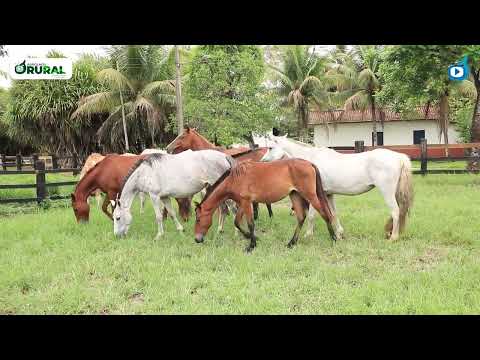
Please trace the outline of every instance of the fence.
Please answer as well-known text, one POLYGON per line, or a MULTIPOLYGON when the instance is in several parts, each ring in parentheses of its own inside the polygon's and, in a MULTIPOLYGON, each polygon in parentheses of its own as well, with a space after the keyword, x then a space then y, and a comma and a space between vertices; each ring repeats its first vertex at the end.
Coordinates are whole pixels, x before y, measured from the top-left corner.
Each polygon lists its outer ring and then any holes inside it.
POLYGON ((412 160, 419 160, 421 163, 421 170, 413 170, 413 174, 419 174, 423 175, 430 174, 462 174, 469 173, 478 174, 479 170, 467 169, 436 169, 428 170, 428 162, 436 162, 467 161, 471 160, 480 163, 480 153, 477 152, 476 155, 465 156, 464 151, 468 149, 480 148, 480 143, 456 144, 450 144, 446 146, 442 144, 436 144, 428 145, 426 139, 421 139, 421 143, 418 145, 403 145, 368 147, 365 146, 363 141, 355 141, 354 152, 357 153, 376 148, 384 148, 410 155, 412 160), (449 156, 439 156, 439 151, 445 151, 446 148, 451 149, 462 149, 461 153, 457 151, 448 151, 449 156), (414 154, 419 154, 419 156, 411 156, 412 152, 414 154))
MULTIPOLYGON (((49 187, 58 187, 63 186, 76 185, 78 181, 71 181, 47 183, 45 175, 49 173, 73 173, 73 175, 78 174, 82 169, 77 167, 67 168, 58 168, 58 159, 52 160, 52 169, 46 169, 45 160, 38 160, 38 155, 32 155, 33 161, 30 165, 33 169, 31 170, 22 170, 22 166, 24 164, 22 157, 16 156, 16 164, 17 170, 6 170, 8 163, 4 162, 3 159, 8 158, 7 156, 2 155, 2 162, 4 170, 0 171, 0 175, 29 174, 36 174, 36 180, 35 184, 22 184, 0 185, 0 189, 13 189, 36 188, 36 197, 32 198, 22 198, 0 199, 0 204, 11 203, 23 203, 36 201, 40 203, 46 199, 55 200, 70 198, 68 195, 56 195, 47 197, 49 187)), ((77 163, 74 159, 75 166, 77 163)))
POLYGON ((2 154, 0 156, 2 169, 6 172, 8 167, 16 167, 17 171, 21 171, 24 167, 28 168, 35 169, 35 164, 37 160, 44 160, 47 166, 53 169, 60 169, 59 162, 62 160, 72 160, 72 168, 77 168, 79 163, 78 156, 58 156, 54 154, 49 155, 45 155, 33 154, 30 156, 26 157, 19 154, 12 156, 2 154))

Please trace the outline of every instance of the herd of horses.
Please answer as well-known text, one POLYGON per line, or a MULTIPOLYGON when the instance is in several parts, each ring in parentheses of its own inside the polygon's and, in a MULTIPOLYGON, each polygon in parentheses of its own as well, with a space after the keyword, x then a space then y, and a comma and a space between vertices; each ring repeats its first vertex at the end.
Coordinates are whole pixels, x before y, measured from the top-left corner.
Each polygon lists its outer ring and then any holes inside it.
POLYGON ((100 205, 100 192, 106 194, 101 210, 113 221, 115 236, 125 236, 133 219, 130 209, 135 197, 139 194, 142 214, 145 195, 148 194, 152 202, 158 227, 156 239, 164 235, 163 222, 168 215, 172 217, 178 231, 184 230, 171 203, 171 197, 176 199, 182 220, 187 221, 190 215, 193 196, 198 193, 204 193, 201 202, 195 204, 195 242, 202 242, 211 225, 214 213, 218 210, 219 218, 217 232, 222 232, 226 216, 231 212, 235 214, 234 225, 250 242, 245 251, 249 252, 256 247, 255 222, 258 215, 258 203, 266 204, 270 217, 274 216, 271 206, 289 195, 297 221, 297 226, 287 246, 292 247, 296 243, 305 220, 308 224, 307 235, 313 235, 313 218, 317 212, 324 220, 332 240, 344 238, 344 230, 336 213, 334 194, 353 195, 365 193, 374 187, 378 188, 390 210, 390 217, 385 226, 386 238, 396 240, 402 231, 413 200, 411 165, 408 156, 386 149, 378 149, 356 154, 342 154, 326 147, 316 147, 296 141, 285 136, 270 135, 269 146, 252 149, 245 147, 227 149, 214 145, 192 128, 188 127, 163 150, 149 148, 139 155, 129 154, 90 155, 82 170, 80 180, 71 196, 73 209, 78 222, 88 222, 90 209, 88 198, 95 195, 100 205), (243 228, 242 222, 245 217, 247 229, 243 228), (109 204, 113 210, 108 211, 109 204))

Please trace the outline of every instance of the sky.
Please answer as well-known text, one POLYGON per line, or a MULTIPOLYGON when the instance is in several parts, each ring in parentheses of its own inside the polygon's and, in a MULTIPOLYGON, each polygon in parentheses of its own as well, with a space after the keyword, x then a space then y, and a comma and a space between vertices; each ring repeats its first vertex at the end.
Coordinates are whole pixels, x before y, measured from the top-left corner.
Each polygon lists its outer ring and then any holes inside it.
MULTIPOLYGON (((0 70, 8 72, 9 63, 12 58, 15 59, 29 56, 44 57, 50 50, 54 49, 62 53, 74 61, 78 58, 81 53, 87 53, 101 55, 106 55, 105 45, 6 45, 5 48, 8 52, 8 56, 0 57, 0 70)), ((315 45, 316 52, 322 53, 336 46, 334 45, 315 45)), ((0 76, 0 87, 6 88, 10 86, 10 79, 6 79, 0 76)))

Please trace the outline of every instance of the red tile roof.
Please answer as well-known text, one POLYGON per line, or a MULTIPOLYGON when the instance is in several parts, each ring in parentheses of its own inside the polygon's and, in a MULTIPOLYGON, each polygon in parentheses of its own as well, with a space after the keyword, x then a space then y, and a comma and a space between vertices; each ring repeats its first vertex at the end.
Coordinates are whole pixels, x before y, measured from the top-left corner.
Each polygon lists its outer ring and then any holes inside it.
MULTIPOLYGON (((329 123, 347 123, 370 122, 372 118, 370 110, 347 110, 333 110, 329 111, 310 111, 308 124, 313 125, 329 123)), ((376 115, 377 121, 389 121, 414 120, 437 120, 439 117, 439 107, 435 105, 425 106, 427 105, 418 107, 410 114, 405 114, 401 115, 390 110, 380 109, 376 109, 376 115)))

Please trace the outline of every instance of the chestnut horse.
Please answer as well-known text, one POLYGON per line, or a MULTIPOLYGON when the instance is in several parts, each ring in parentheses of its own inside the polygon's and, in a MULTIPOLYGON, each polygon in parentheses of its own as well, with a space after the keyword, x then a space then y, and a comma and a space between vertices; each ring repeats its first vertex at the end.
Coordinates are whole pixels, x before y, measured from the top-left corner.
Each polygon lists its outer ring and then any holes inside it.
POLYGON ((217 150, 232 156, 236 154, 244 152, 250 150, 247 147, 243 147, 228 149, 214 145, 201 135, 197 132, 195 128, 185 127, 183 133, 179 135, 166 147, 166 151, 172 154, 176 154, 190 149, 194 151, 199 150, 206 150, 208 149, 217 150))
POLYGON ((297 242, 299 234, 306 217, 306 213, 310 203, 320 214, 325 221, 332 239, 336 241, 336 235, 333 229, 332 222, 334 218, 334 213, 330 207, 322 185, 321 178, 317 167, 306 160, 294 159, 287 159, 268 163, 252 162, 246 162, 239 164, 223 174, 210 189, 200 204, 196 204, 195 242, 202 242, 212 222, 212 215, 219 204, 227 199, 233 199, 239 207, 235 220, 235 225, 246 238, 251 240, 246 252, 252 251, 256 245, 256 240, 253 217, 252 202, 267 203, 277 202, 289 195, 296 214, 298 223, 293 236, 287 246, 291 247, 297 242), (245 214, 249 232, 241 228, 241 220, 245 214))
MULTIPOLYGON (((72 205, 76 218, 78 222, 87 222, 89 219, 89 212, 90 208, 87 200, 89 196, 94 195, 96 190, 99 189, 106 194, 102 207, 103 212, 113 221, 112 215, 107 211, 111 200, 115 200, 126 175, 128 174, 130 168, 140 159, 145 155, 124 156, 115 154, 109 154, 102 160, 94 165, 77 184, 74 193, 71 194, 72 205)), ((191 203, 190 199, 177 199, 179 206, 181 218, 187 222, 189 216, 191 203)))
MULTIPOLYGON (((262 147, 233 155, 231 156, 239 163, 250 161, 255 161, 257 162, 261 160, 270 149, 267 147, 262 147)), ((253 201, 253 206, 254 220, 258 220, 258 203, 253 201)), ((271 208, 271 204, 267 203, 266 205, 270 218, 274 215, 271 208)))

